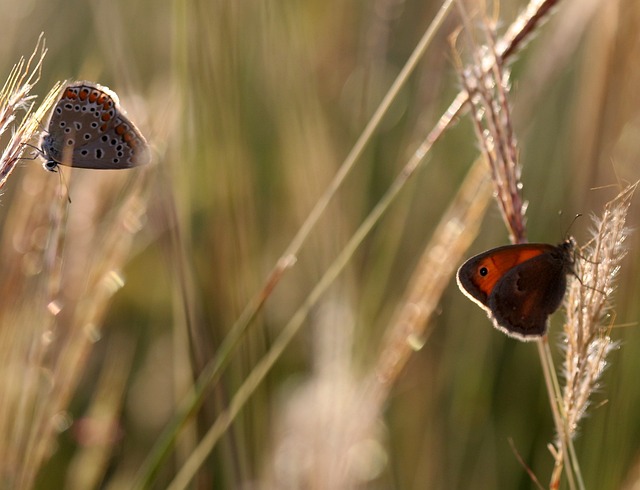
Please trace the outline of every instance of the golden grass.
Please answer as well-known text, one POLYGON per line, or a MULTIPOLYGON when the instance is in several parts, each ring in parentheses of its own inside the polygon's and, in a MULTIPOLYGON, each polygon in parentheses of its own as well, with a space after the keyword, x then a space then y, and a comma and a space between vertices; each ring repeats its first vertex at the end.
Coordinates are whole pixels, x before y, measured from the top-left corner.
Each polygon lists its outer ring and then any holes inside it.
MULTIPOLYGON (((60 79, 88 79, 111 87, 153 147, 154 163, 148 168, 116 173, 63 168, 72 202, 68 204, 59 178, 16 154, 44 123, 42 111, 20 126, 23 103, 6 106, 20 118, 5 128, 8 170, 4 174, 1 295, 0 481, 9 488, 184 487, 192 480, 201 488, 514 488, 531 486, 530 474, 548 482, 559 460, 570 464, 560 485, 611 488, 634 484, 640 446, 636 439, 640 393, 634 386, 640 358, 635 327, 615 328, 637 319, 636 237, 628 237, 615 292, 616 313, 604 332, 623 347, 608 353, 608 370, 567 376, 590 395, 578 399, 566 388, 560 413, 582 415, 588 400, 590 418, 570 423, 575 449, 570 461, 559 458, 565 443, 554 439, 554 423, 534 347, 505 338, 449 283, 476 233, 485 248, 507 242, 490 202, 473 131, 460 110, 465 103, 447 39, 460 28, 477 29, 482 7, 466 4, 471 21, 465 23, 454 3, 378 2, 374 4, 253 2, 95 3, 70 0, 62 17, 53 4, 40 4, 28 21, 15 22, 28 31, 46 19, 47 54, 39 68, 40 47, 24 77, 11 75, 27 104, 37 77, 43 111, 53 103, 60 79)), ((510 23, 526 5, 503 5, 495 52, 513 67, 510 122, 517 144, 528 238, 556 243, 570 218, 557 219, 557 211, 596 213, 620 191, 607 185, 638 181, 638 56, 640 7, 630 0, 599 2, 531 2, 528 21, 510 23), (557 4, 555 15, 542 27, 539 13, 557 4)), ((4 45, 5 59, 16 60, 32 50, 40 31, 16 34, 10 21, 5 34, 21 41, 4 45)), ((551 328, 548 347, 556 363, 571 350, 557 348, 558 328, 551 328)), ((5 19, 22 19, 17 5, 4 3, 5 19)), ((579 220, 571 231, 583 243, 588 225, 579 220)), ((461 61, 473 61, 468 43, 458 42, 461 61)), ((635 226, 634 202, 622 197, 628 209, 627 226, 635 226)), ((610 290, 598 282, 589 290, 567 296, 610 290)))

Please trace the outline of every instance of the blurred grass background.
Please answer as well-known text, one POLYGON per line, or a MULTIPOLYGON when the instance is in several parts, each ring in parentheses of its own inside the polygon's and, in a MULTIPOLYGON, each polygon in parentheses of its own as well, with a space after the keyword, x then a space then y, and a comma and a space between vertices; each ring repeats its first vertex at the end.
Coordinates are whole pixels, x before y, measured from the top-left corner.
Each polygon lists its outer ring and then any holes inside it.
MULTIPOLYGON (((76 359, 64 350, 37 363, 38 378, 74 387, 68 403, 53 410, 57 435, 34 484, 38 488, 127 488, 188 388, 193 371, 199 372, 262 283, 355 142, 362 129, 441 4, 432 1, 306 2, 26 0, 0 0, 3 17, 2 68, 6 74, 19 57, 31 53, 41 31, 49 49, 36 92, 43 96, 58 79, 88 79, 111 87, 154 148, 155 164, 149 171, 105 172, 66 169, 72 202, 67 209, 55 192, 61 181, 29 160, 13 174, 2 197, 2 328, 54 336, 53 346, 82 331, 92 342, 76 359), (56 300, 64 312, 53 320, 46 315, 50 297, 42 290, 57 270, 62 278, 56 300), (58 211, 63 230, 60 260, 47 267, 51 243, 44 238, 58 226, 58 211), (99 302, 104 277, 111 277, 123 289, 99 302), (73 360, 79 385, 59 375, 64 359, 73 360)), ((426 345, 413 356, 393 392, 370 449, 379 457, 361 471, 364 488, 533 488, 509 442, 544 485, 554 464, 546 448, 554 436, 548 401, 534 347, 505 338, 450 282, 426 345)), ((196 484, 200 488, 326 488, 322 472, 304 482, 281 476, 300 473, 305 417, 320 406, 309 402, 309 384, 333 373, 350 373, 355 380, 372 360, 424 246, 478 152, 470 124, 463 118, 435 147, 424 169, 416 174, 334 284, 204 464, 196 484)), ((638 180, 640 150, 640 4, 634 0, 565 1, 513 65, 512 107, 521 152, 530 241, 561 242, 574 213, 596 213, 618 190, 607 186, 638 180)), ((194 425, 188 427, 155 483, 165 488, 193 446, 234 393, 459 90, 447 37, 461 24, 454 10, 372 141, 302 249, 295 267, 282 280, 249 330, 194 425)), ((637 330, 640 258, 637 235, 632 237, 616 297, 616 325, 612 335, 620 341, 576 445, 587 488, 637 488, 640 483, 640 343, 637 330)), ((493 205, 469 255, 507 242, 507 234, 493 205)), ((500 17, 506 26, 527 3, 520 1, 501 4, 500 17)), ((4 396, 5 418, 24 417, 25 407, 4 396)), ((580 243, 587 235, 589 218, 582 218, 570 229, 580 243)), ((20 457, 14 451, 17 436, 1 450, 6 462, 20 457)), ((2 371, 20 386, 21 369, 2 371)), ((560 317, 554 318, 550 338, 555 343, 560 317)), ((633 204, 629 224, 637 226, 638 207, 633 204)), ((343 396, 327 391, 325 404, 343 396)), ((2 474, 3 482, 14 482, 15 475, 2 474)), ((47 400, 36 396, 33 411, 47 400)), ((2 351, 17 351, 9 342, 2 351)))

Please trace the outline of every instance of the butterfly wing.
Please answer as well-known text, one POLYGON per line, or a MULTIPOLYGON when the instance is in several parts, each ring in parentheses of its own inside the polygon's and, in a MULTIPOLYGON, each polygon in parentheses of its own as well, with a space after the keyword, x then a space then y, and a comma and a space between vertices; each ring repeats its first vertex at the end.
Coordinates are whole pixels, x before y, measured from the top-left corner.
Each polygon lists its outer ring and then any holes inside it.
POLYGON ((122 114, 118 114, 113 121, 107 126, 106 131, 100 133, 98 138, 92 139, 74 149, 72 166, 82 168, 105 169, 121 169, 130 168, 145 164, 150 161, 150 153, 145 139, 135 125, 122 114))
POLYGON ((480 306, 487 309, 489 296, 500 279, 510 270, 526 261, 555 249, 554 245, 544 244, 521 244, 517 245, 511 245, 495 248, 475 256, 466 261, 459 269, 457 273, 457 282, 461 291, 480 306))
POLYGON ((77 82, 66 87, 52 114, 48 127, 48 133, 44 138, 42 147, 46 157, 57 163, 81 168, 110 169, 129 168, 146 163, 151 159, 146 141, 140 132, 119 108, 117 95, 105 87, 87 82, 77 82))
POLYGON ((525 340, 541 336, 546 332, 548 316, 560 306, 566 289, 566 268, 563 261, 556 251, 540 255, 520 264, 506 272, 497 283, 488 298, 488 305, 495 326, 499 329, 508 334, 525 340))
POLYGON ((547 244, 531 244, 509 245, 490 250, 471 258, 460 267, 457 274, 457 282, 462 292, 486 311, 496 327, 509 335, 528 341, 545 333, 548 316, 560 306, 566 287, 566 273, 570 271, 571 259, 570 255, 571 243, 566 242, 558 246, 547 244))

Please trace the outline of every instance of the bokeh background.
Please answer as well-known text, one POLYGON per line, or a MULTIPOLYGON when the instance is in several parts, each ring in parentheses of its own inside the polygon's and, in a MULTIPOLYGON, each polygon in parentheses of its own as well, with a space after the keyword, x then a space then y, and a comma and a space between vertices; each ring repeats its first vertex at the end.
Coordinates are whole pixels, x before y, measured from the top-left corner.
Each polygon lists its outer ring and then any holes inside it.
MULTIPOLYGON (((63 169, 72 203, 59 196, 60 177, 43 171, 38 161, 24 161, 5 186, 1 209, 2 330, 22 332, 19 347, 10 335, 0 335, 3 352, 12 353, 3 370, 4 429, 2 482, 43 488, 128 488, 190 385, 264 281, 349 152, 372 113, 442 4, 428 0, 317 1, 1 0, 0 73, 7 74, 21 56, 29 56, 43 31, 48 51, 35 93, 43 97, 55 82, 67 79, 93 80, 113 89, 154 150, 154 164, 149 169, 115 172, 63 169), (30 479, 11 467, 22 467, 29 447, 42 445, 42 465, 32 465, 30 479), (31 430, 35 419, 50 425, 53 432, 31 430), (87 341, 75 350, 64 350, 78 335, 87 341), (37 394, 25 403, 23 388, 37 394), (55 404, 47 397, 62 387, 55 404)), ((194 485, 198 488, 325 488, 334 462, 315 468, 304 456, 306 442, 347 427, 317 417, 317 411, 341 399, 372 361, 418 259, 479 150, 470 123, 465 117, 435 145, 423 168, 409 182, 326 294, 319 299, 299 332, 207 458, 194 485), (313 391, 322 381, 345 379, 323 391, 313 391)), ((427 342, 412 357, 388 399, 374 438, 368 439, 359 484, 364 488, 534 488, 521 460, 546 485, 554 463, 546 447, 554 438, 552 418, 535 347, 509 339, 492 328, 484 313, 460 294, 452 279, 443 296, 427 342)), ((511 103, 520 148, 530 241, 561 242, 575 214, 598 214, 623 184, 640 178, 640 3, 634 0, 565 0, 513 64, 511 103)), ((231 398, 460 89, 448 37, 462 24, 454 8, 355 167, 302 247, 296 265, 283 277, 235 350, 195 422, 187 427, 154 481, 155 488, 166 487, 209 426, 231 398)), ((613 337, 619 341, 575 445, 588 489, 640 488, 640 361, 638 236, 631 235, 616 294, 613 337)), ((469 255, 507 242, 507 233, 492 203, 469 255)), ((517 0, 500 4, 501 29, 511 22, 527 2, 517 0)), ((590 218, 577 219, 569 231, 582 243, 588 238, 590 218)), ((556 355, 562 313, 553 317, 550 339, 556 355)), ((630 207, 629 226, 637 228, 638 200, 630 207)), ((468 2, 467 9, 476 16, 484 7, 468 2)))

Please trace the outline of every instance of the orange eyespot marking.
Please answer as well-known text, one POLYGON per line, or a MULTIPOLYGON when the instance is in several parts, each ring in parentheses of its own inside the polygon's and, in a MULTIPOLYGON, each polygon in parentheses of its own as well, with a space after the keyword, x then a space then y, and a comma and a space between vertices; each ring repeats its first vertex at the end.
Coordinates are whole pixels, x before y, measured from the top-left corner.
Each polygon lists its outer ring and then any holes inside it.
POLYGON ((105 132, 107 129, 107 124, 102 124, 100 127, 100 131, 103 132, 105 132))
POLYGON ((73 99, 75 99, 77 95, 75 91, 72 89, 68 88, 65 92, 64 94, 64 98, 73 99))
POLYGON ((96 91, 92 91, 89 96, 89 102, 94 103, 98 98, 99 97, 99 93, 96 91))
POLYGON ((81 101, 82 101, 86 100, 89 95, 90 91, 86 88, 82 88, 79 93, 78 95, 81 101))
POLYGON ((121 136, 125 134, 127 130, 127 129, 122 123, 115 128, 116 133, 121 136))
POLYGON ((109 113, 105 113, 101 115, 101 120, 106 122, 110 120, 111 119, 111 115, 109 113))

